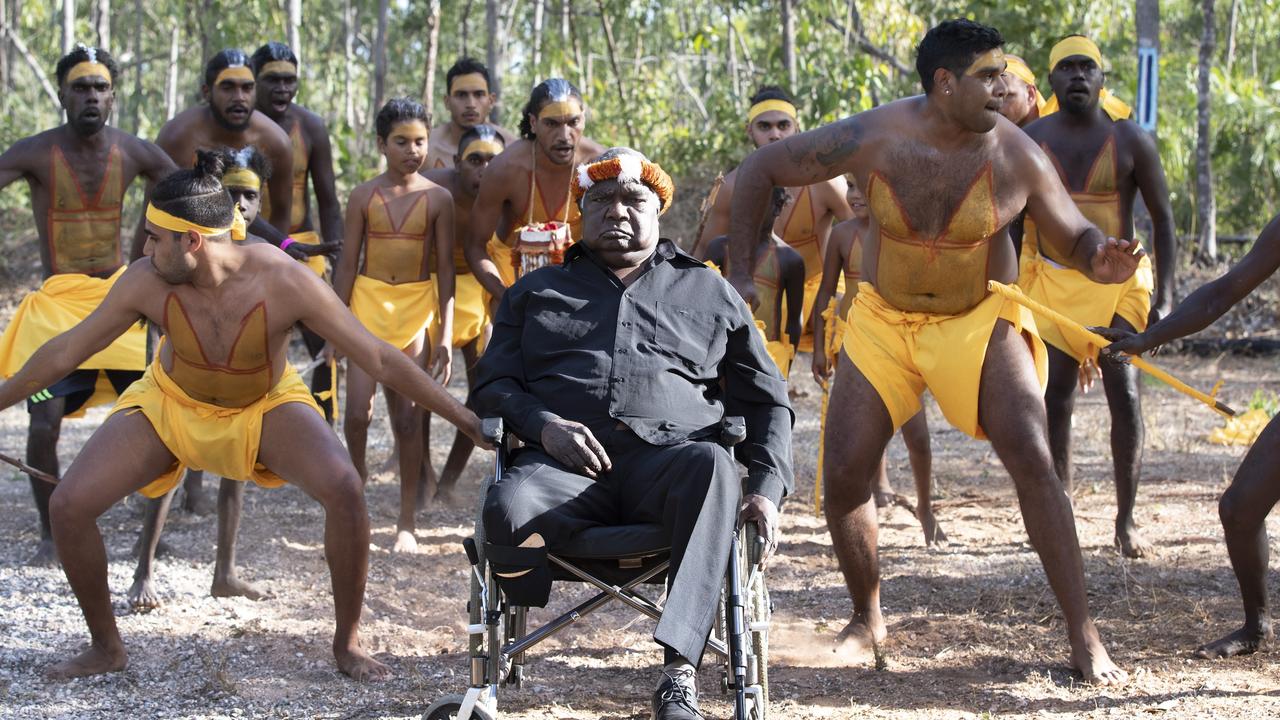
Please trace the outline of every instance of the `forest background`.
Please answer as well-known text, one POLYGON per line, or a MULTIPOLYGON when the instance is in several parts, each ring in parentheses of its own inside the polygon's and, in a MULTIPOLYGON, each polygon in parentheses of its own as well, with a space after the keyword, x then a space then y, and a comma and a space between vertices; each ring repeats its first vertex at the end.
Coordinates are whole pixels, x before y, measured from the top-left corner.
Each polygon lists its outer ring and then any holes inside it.
MULTIPOLYGON (((713 176, 734 166, 749 150, 742 128, 748 97, 760 83, 788 86, 799 100, 801 127, 810 128, 920 90, 912 51, 925 30, 939 20, 963 15, 996 26, 1036 73, 1046 96, 1048 50, 1063 35, 1079 32, 1096 39, 1108 61, 1108 86, 1133 105, 1136 90, 1139 37, 1160 49, 1157 133, 1185 261, 1239 253, 1275 212, 1280 170, 1280 84, 1273 69, 1280 66, 1280 0, 1070 0, 767 0, 752 3, 679 0, 60 0, 0 0, 0 147, 61 122, 52 72, 58 56, 77 41, 107 47, 122 65, 113 124, 152 140, 166 119, 200 99, 202 64, 224 46, 252 51, 267 40, 287 41, 300 57, 302 78, 298 102, 326 117, 334 143, 340 196, 378 171, 371 118, 382 101, 397 94, 418 97, 440 117, 445 70, 467 53, 489 62, 500 96, 495 121, 513 129, 530 88, 545 77, 563 76, 581 87, 589 107, 588 135, 607 145, 631 144, 665 166, 677 180, 677 206, 663 230, 673 237, 689 239, 713 176)), ((0 230, 7 239, 32 234, 28 195, 19 182, 0 194, 0 230)))

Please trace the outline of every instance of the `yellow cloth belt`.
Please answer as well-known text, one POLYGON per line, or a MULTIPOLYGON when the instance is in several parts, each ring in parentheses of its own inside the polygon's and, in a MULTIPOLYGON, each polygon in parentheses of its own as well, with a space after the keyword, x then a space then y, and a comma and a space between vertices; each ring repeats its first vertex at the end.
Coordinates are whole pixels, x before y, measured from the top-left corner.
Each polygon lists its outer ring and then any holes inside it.
POLYGON ((1004 319, 1023 335, 1032 353, 1042 393, 1047 381, 1047 351, 1039 337, 1031 311, 998 294, 991 294, 965 313, 950 315, 902 311, 888 304, 869 282, 858 286, 843 345, 845 352, 876 390, 891 417, 895 431, 922 408, 920 397, 926 387, 932 392, 946 418, 956 428, 976 438, 985 439, 977 414, 982 369, 991 334, 998 320, 1004 319))
POLYGON ((515 281, 515 271, 512 265, 512 248, 494 236, 489 241, 486 246, 487 254, 497 267, 498 273, 504 285, 510 287, 515 281))
POLYGON ((186 468, 210 472, 225 478, 241 481, 251 480, 264 487, 280 487, 284 480, 257 462, 261 438, 263 418, 269 411, 287 403, 296 402, 306 405, 322 415, 309 390, 291 366, 287 366, 277 384, 261 399, 243 408, 227 408, 200 402, 187 395, 164 371, 159 362, 152 362, 143 377, 128 388, 116 403, 111 413, 139 411, 147 418, 166 447, 176 458, 175 465, 139 492, 150 498, 161 497, 176 486, 186 468))
POLYGON ((488 308, 489 298, 483 287, 473 274, 455 274, 455 287, 452 343, 454 347, 462 347, 483 336, 484 330, 490 321, 488 308))
POLYGON ((434 279, 392 285, 363 275, 357 275, 353 287, 350 306, 353 313, 373 335, 400 349, 408 347, 429 327, 434 325, 438 304, 438 299, 434 279))
MULTIPOLYGON (((756 319, 755 324, 768 354, 784 379, 788 378, 792 362, 796 352, 795 347, 783 340, 771 341, 767 339, 766 327, 764 321, 756 319)), ((784 332, 780 337, 786 337, 784 332)))
MULTIPOLYGON (((1119 316, 1140 332, 1146 329, 1151 305, 1151 295, 1154 289, 1154 276, 1150 259, 1147 255, 1140 259, 1137 270, 1128 281, 1118 284, 1095 283, 1076 269, 1057 266, 1039 255, 1026 265, 1026 272, 1018 281, 1028 298, 1056 310, 1076 323, 1089 327, 1106 327, 1111 325, 1114 316, 1119 316)), ((1096 359, 1099 347, 1063 331, 1056 323, 1042 319, 1037 325, 1044 341, 1073 357, 1078 363, 1096 359)))
MULTIPOLYGON (((24 298, 0 338, 0 376, 7 378, 15 374, 37 349, 49 340, 77 325, 102 303, 111 287, 126 270, 122 266, 109 278, 103 279, 76 273, 57 274, 48 278, 41 287, 24 298)), ((143 370, 146 365, 146 333, 141 324, 134 324, 110 345, 81 364, 78 369, 143 370)))
MULTIPOLYGON (((320 255, 315 255, 299 261, 304 263, 319 277, 324 278, 327 270, 327 265, 326 256, 320 255)), ((310 245, 316 245, 322 242, 317 232, 313 231, 298 231, 290 234, 294 241, 301 244, 310 245)))

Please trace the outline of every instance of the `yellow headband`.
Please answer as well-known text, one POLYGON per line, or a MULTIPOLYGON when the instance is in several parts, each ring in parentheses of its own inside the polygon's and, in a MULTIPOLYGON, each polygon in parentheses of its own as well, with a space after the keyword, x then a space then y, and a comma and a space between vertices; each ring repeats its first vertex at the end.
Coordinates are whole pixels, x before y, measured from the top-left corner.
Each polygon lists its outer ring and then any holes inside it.
POLYGON ((479 90, 489 92, 489 86, 483 75, 479 73, 469 73, 455 77, 448 91, 450 94, 456 90, 472 91, 479 90))
POLYGON ((1050 72, 1057 66, 1059 62, 1068 57, 1078 55, 1090 58, 1101 67, 1103 63, 1100 51, 1096 44, 1088 38, 1081 36, 1070 36, 1057 43, 1051 50, 1049 64, 1050 72))
POLYGON ((582 113, 582 107, 574 100, 562 100, 547 103, 540 111, 538 115, 539 119, 551 117, 561 117, 578 115, 582 113))
POLYGON ((225 80, 229 80, 243 82, 254 82, 254 77, 249 68, 243 65, 237 65, 228 67, 219 72, 215 78, 213 85, 216 86, 225 80))
POLYGON ((658 165, 633 155, 627 154, 594 163, 579 165, 571 180, 571 189, 575 202, 580 203, 586 191, 595 184, 604 180, 617 179, 638 180, 653 190, 660 200, 659 214, 665 213, 673 199, 675 190, 673 181, 667 173, 658 165))
POLYGON ((490 153, 494 155, 500 154, 504 150, 504 146, 494 140, 477 138, 469 143, 460 155, 464 159, 475 153, 490 153))
POLYGON ((261 189, 261 179, 258 174, 248 168, 241 168, 237 167, 229 170, 224 173, 222 180, 224 187, 248 188, 257 191, 261 189))
POLYGON ((784 100, 776 99, 768 99, 755 104, 749 109, 747 116, 747 123, 750 124, 761 114, 765 112, 776 111, 780 111, 787 115, 795 122, 798 116, 795 106, 791 103, 784 100))
POLYGON ((174 232, 184 233, 188 231, 194 231, 204 237, 213 237, 230 232, 231 239, 235 241, 244 240, 246 235, 245 221, 239 210, 238 206, 234 206, 234 218, 231 226, 224 228, 212 228, 196 224, 166 212, 148 203, 146 214, 146 220, 164 229, 174 232))
POLYGON ((109 70, 106 66, 95 61, 82 61, 71 68, 66 77, 66 83, 69 84, 83 77, 94 76, 101 77, 111 84, 111 78, 109 70))
POLYGON ((1007 54, 1004 56, 1007 63, 1006 72, 1019 78, 1035 90, 1035 99, 1036 105, 1039 110, 1043 110, 1046 102, 1039 90, 1037 86, 1036 77, 1027 64, 1019 56, 1007 54))
POLYGON ((297 75, 297 67, 294 63, 283 60, 277 60, 269 62, 262 66, 258 73, 259 75, 268 74, 297 75))

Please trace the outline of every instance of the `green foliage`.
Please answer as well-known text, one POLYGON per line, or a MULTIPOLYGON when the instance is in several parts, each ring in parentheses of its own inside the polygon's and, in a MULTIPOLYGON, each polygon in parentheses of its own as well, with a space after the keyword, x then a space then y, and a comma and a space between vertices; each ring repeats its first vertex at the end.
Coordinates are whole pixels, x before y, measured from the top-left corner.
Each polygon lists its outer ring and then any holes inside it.
POLYGON ((1268 417, 1274 417, 1280 409, 1280 399, 1275 392, 1268 392, 1258 389, 1254 393, 1247 406, 1246 410, 1262 410, 1266 413, 1268 417))

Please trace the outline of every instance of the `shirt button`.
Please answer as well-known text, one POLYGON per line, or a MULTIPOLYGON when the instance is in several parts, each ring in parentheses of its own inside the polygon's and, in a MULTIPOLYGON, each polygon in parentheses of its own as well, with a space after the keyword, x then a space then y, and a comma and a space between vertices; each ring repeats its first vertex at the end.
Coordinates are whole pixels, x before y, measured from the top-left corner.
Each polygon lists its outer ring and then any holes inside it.
POLYGON ((617 351, 618 354, 622 354, 623 355, 627 354, 628 350, 628 349, 624 347, 625 348, 619 348, 617 351))

